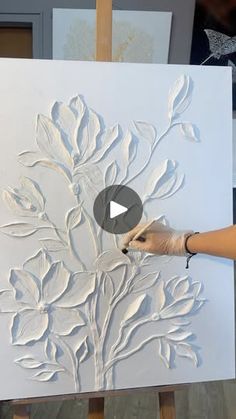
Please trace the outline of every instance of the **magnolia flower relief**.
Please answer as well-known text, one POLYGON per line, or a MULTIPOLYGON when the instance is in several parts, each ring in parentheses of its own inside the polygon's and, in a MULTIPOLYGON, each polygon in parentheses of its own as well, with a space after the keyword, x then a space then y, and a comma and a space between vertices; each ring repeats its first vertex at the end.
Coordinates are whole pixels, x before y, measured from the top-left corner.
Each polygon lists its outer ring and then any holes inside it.
MULTIPOLYGON (((36 255, 25 262, 24 269, 12 269, 10 272, 9 282, 12 287, 13 310, 15 313, 12 324, 11 331, 11 339, 13 344, 23 345, 40 340, 48 332, 64 336, 68 335, 77 327, 81 327, 85 325, 82 315, 78 307, 86 301, 90 294, 94 292, 95 286, 95 273, 83 272, 77 272, 71 273, 61 261, 56 262, 52 262, 50 257, 45 251, 40 250, 36 255)), ((4 299, 4 290, 1 295, 1 299, 4 299)), ((7 311, 11 310, 11 305, 8 306, 7 311)), ((4 312, 4 308, 0 311, 4 312)))
MULTIPOLYGON (((0 227, 1 233, 19 240, 29 240, 33 234, 38 247, 37 253, 23 261, 21 267, 9 269, 8 286, 0 291, 0 312, 9 322, 9 343, 18 347, 16 365, 27 370, 28 377, 39 382, 53 382, 64 374, 70 378, 76 392, 81 391, 84 387, 81 363, 92 360, 94 371, 94 390, 111 389, 116 387, 115 367, 145 348, 152 340, 158 344, 158 350, 153 356, 158 357, 170 371, 177 363, 179 357, 189 359, 196 368, 199 363, 199 347, 194 344, 196 337, 190 328, 192 319, 204 305, 201 283, 186 276, 177 275, 170 278, 166 276, 164 267, 170 262, 170 257, 139 254, 124 255, 118 248, 117 238, 102 231, 94 220, 90 206, 94 194, 113 184, 130 185, 136 178, 145 188, 141 196, 146 216, 151 201, 170 199, 185 185, 185 175, 177 161, 168 158, 161 160, 156 150, 172 129, 182 138, 192 141, 192 147, 197 147, 199 132, 196 126, 183 118, 184 111, 191 105, 194 89, 193 83, 188 75, 181 75, 170 89, 167 99, 167 125, 160 134, 155 126, 146 121, 133 121, 131 127, 124 132, 119 124, 109 127, 96 112, 87 106, 82 96, 75 96, 67 103, 55 102, 49 117, 41 114, 37 116, 35 150, 23 150, 18 157, 20 163, 31 176, 19 178, 20 187, 7 187, 2 194, 3 202, 16 219, 0 227), (74 204, 66 209, 62 225, 58 225, 49 209, 47 192, 44 186, 34 180, 35 168, 54 171, 59 187, 63 177, 63 187, 66 179, 69 202, 73 199, 74 204), (147 177, 147 168, 154 158, 155 168, 147 177), (87 242, 85 250, 81 237, 86 232, 87 242), (138 169, 134 163, 137 157, 142 163, 138 169)), ((159 214, 160 222, 167 223, 163 215, 159 214)))

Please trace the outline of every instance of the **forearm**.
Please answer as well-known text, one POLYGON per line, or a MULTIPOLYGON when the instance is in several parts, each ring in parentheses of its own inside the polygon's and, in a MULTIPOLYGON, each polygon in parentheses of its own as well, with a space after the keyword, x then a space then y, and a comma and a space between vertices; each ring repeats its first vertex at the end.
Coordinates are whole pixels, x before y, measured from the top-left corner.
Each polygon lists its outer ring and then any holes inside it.
POLYGON ((207 232, 196 234, 192 236, 188 239, 187 246, 189 251, 193 253, 202 253, 222 257, 228 258, 236 260, 236 225, 223 229, 207 232))

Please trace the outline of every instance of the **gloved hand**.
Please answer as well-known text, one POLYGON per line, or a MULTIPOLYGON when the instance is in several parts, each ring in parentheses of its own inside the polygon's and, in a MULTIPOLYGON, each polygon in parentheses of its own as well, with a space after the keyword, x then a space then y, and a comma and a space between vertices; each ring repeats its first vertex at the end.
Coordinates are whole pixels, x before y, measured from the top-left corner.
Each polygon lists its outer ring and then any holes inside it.
POLYGON ((123 242, 123 246, 129 248, 138 250, 144 252, 153 253, 159 255, 164 255, 181 256, 188 255, 188 252, 186 251, 185 244, 186 238, 195 233, 192 231, 177 231, 157 221, 149 227, 141 236, 143 239, 142 241, 138 240, 133 240, 134 236, 146 225, 144 224, 139 224, 126 235, 123 242))

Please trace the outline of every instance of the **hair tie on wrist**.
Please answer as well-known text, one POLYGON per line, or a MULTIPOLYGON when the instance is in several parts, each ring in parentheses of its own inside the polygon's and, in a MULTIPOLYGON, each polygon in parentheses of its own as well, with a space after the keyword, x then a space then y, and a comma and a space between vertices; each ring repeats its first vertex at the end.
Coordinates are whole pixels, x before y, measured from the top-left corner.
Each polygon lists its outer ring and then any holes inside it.
POLYGON ((192 253, 188 248, 187 243, 190 237, 191 237, 196 234, 199 234, 199 232, 193 232, 195 233, 188 234, 185 239, 185 248, 187 255, 188 253, 186 264, 186 269, 189 269, 189 263, 191 258, 197 254, 198 253, 192 253))

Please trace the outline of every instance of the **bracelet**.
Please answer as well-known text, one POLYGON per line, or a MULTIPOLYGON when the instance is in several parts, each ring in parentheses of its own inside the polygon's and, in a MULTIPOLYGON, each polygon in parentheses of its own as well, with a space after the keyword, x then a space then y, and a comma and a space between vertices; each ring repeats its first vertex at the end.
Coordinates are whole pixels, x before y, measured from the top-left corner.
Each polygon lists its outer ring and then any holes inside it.
POLYGON ((195 232, 195 233, 188 234, 185 239, 185 245, 184 243, 186 252, 188 254, 186 264, 186 269, 189 269, 189 263, 191 258, 197 254, 198 253, 194 253, 190 251, 189 250, 187 244, 189 238, 196 234, 199 234, 199 232, 195 232))

